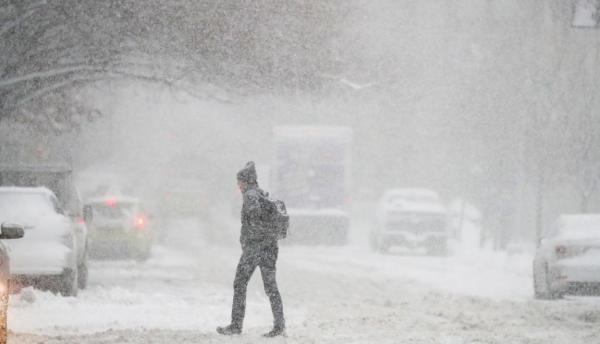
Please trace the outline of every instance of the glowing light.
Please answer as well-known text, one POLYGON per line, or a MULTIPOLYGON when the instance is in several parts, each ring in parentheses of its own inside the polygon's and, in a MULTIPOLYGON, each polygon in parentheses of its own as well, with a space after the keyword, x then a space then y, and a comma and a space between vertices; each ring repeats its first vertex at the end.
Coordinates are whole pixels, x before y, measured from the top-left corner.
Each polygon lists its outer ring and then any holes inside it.
POLYGON ((134 219, 134 226, 139 229, 143 229, 145 227, 146 223, 146 219, 144 215, 137 215, 134 219))
POLYGON ((112 198, 109 198, 105 200, 105 204, 110 207, 114 207, 115 206, 117 202, 116 199, 112 198))

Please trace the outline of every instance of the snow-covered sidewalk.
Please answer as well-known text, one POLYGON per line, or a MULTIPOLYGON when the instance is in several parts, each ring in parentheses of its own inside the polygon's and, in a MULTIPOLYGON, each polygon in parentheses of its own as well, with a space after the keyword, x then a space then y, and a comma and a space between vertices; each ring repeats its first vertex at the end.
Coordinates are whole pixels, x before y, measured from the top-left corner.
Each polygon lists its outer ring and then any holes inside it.
POLYGON ((228 296, 227 291, 219 285, 196 278, 197 271, 192 267, 198 263, 189 256, 161 247, 154 249, 154 255, 149 261, 142 263, 131 261, 108 261, 91 263, 89 288, 80 292, 78 298, 68 298, 29 288, 22 290, 20 294, 11 296, 9 311, 9 327, 12 331, 51 334, 78 333, 88 333, 113 329, 144 328, 181 329, 208 328, 215 320, 209 318, 227 303, 228 296))

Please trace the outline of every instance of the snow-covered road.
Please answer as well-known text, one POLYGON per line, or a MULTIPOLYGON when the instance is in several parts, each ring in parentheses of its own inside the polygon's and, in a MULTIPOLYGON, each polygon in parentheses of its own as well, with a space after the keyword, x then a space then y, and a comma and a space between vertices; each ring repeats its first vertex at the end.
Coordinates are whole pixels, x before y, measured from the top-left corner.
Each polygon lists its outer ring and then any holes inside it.
POLYGON ((184 240, 177 244, 156 247, 152 258, 144 263, 129 261, 102 261, 91 264, 90 286, 76 298, 64 298, 48 293, 27 289, 12 297, 9 313, 10 343, 252 343, 256 342, 333 343, 600 343, 600 298, 569 298, 555 302, 533 301, 531 295, 530 257, 491 253, 443 258, 397 255, 378 255, 360 247, 333 248, 325 247, 281 247, 278 275, 288 322, 288 338, 275 340, 261 339, 260 334, 268 329, 271 322, 270 310, 260 282, 259 274, 255 275, 250 286, 245 334, 231 338, 220 337, 213 331, 217 325, 226 324, 229 318, 232 280, 240 249, 191 244, 184 240))

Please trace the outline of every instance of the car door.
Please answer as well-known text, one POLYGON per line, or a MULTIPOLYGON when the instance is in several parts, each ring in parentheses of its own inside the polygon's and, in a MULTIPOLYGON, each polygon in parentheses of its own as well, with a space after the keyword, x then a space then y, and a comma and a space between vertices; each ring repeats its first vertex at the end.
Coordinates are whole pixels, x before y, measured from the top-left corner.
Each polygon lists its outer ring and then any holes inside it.
POLYGON ((87 232, 88 234, 87 224, 84 218, 83 211, 83 206, 81 198, 79 194, 76 189, 73 189, 71 199, 71 203, 70 207, 72 208, 70 211, 72 215, 71 219, 74 224, 74 228, 78 251, 78 261, 83 262, 86 253, 87 245, 87 232))
POLYGON ((77 259, 78 264, 83 260, 87 230, 85 224, 82 220, 82 211, 77 211, 77 207, 72 207, 67 211, 64 210, 61 205, 59 200, 54 196, 52 196, 51 199, 53 205, 57 213, 64 215, 69 221, 70 227, 73 232, 75 239, 75 247, 77 259))

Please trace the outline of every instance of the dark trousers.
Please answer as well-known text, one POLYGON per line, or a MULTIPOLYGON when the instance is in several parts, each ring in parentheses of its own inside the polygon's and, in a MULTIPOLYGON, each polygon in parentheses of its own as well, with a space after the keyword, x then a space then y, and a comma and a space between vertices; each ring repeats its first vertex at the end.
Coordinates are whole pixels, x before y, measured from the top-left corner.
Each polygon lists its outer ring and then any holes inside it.
POLYGON ((280 294, 278 290, 276 279, 276 263, 278 255, 278 246, 276 242, 267 244, 253 244, 247 245, 243 249, 242 255, 238 264, 236 274, 234 281, 234 293, 232 309, 232 324, 241 328, 242 327, 245 314, 247 285, 256 267, 260 267, 265 292, 269 298, 274 319, 274 327, 285 327, 282 302, 280 294))

